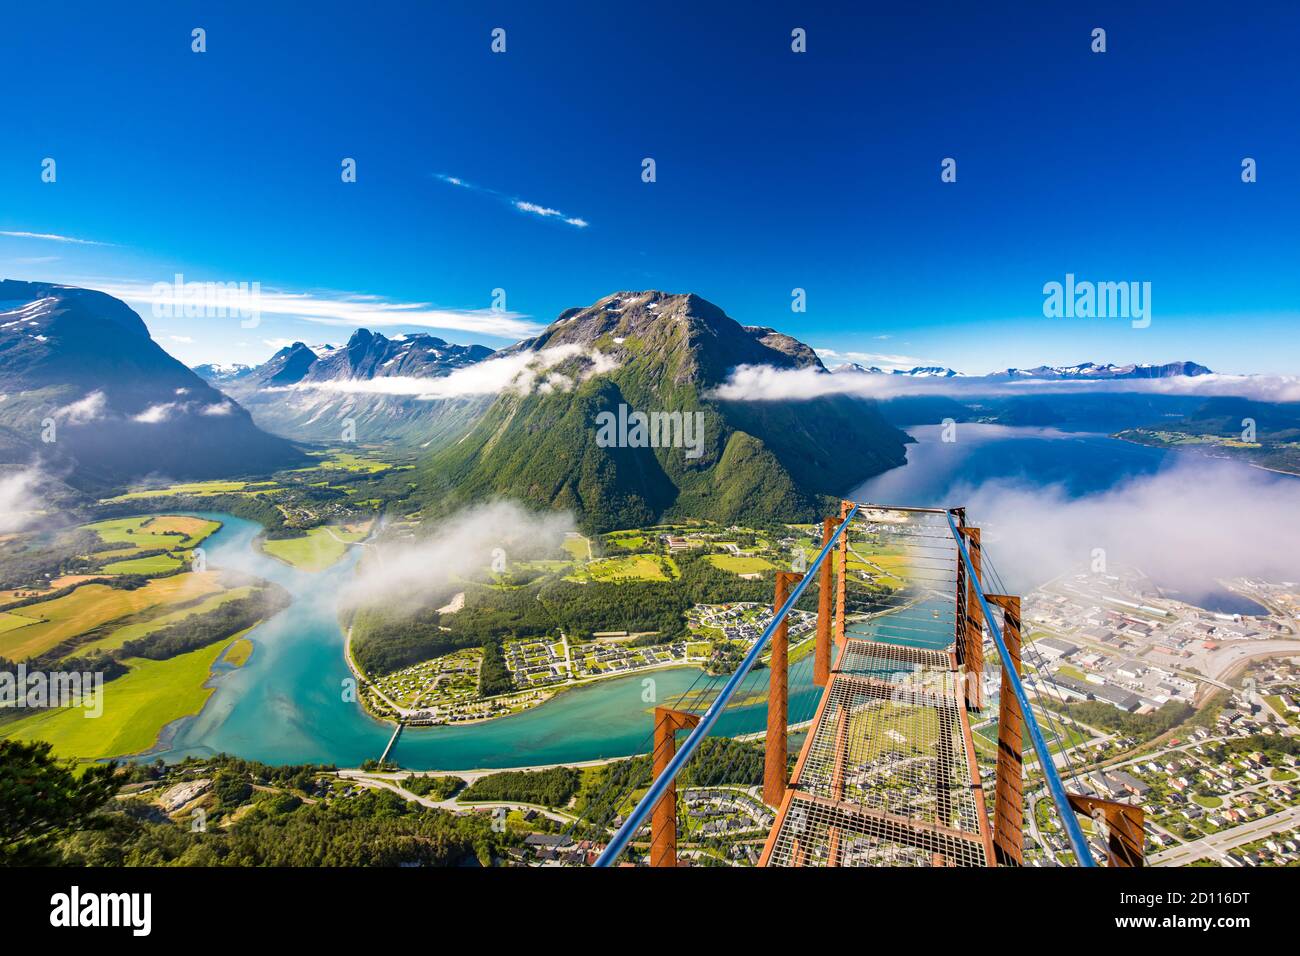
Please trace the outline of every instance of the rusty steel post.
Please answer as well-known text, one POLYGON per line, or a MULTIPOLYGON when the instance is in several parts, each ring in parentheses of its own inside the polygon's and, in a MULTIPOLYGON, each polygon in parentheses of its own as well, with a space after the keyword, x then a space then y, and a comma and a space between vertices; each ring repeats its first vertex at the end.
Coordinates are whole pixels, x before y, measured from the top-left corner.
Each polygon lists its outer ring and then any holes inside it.
MULTIPOLYGON (((829 679, 832 600, 832 574, 833 552, 823 561, 819 573, 819 587, 818 610, 813 678, 814 686, 825 687, 829 679)), ((823 546, 829 540, 837 525, 833 518, 828 517, 823 520, 823 546)))
MULTIPOLYGON (((959 665, 963 663, 965 654, 966 616, 966 579, 967 575, 965 563, 958 554, 956 558, 956 585, 954 597, 955 607, 954 647, 959 665)), ((957 516, 959 533, 965 526, 965 520, 964 509, 952 509, 957 516)))
MULTIPOLYGON (((654 867, 677 867, 677 808, 675 783, 671 783, 652 811, 650 865, 654 867)), ((676 732, 693 728, 699 723, 700 717, 694 714, 656 706, 654 720, 653 774, 656 778, 665 771, 676 751, 676 732)))
POLYGON ((1094 826, 1104 826, 1108 852, 1108 867, 1144 867, 1144 810, 1139 806, 1072 793, 1067 794, 1071 808, 1076 812, 1090 816, 1094 821, 1094 826))
MULTIPOLYGON (((773 807, 780 807, 786 788, 788 775, 787 725, 788 719, 788 618, 779 624, 772 636, 771 649, 763 796, 764 802, 773 807)), ((790 586, 802 579, 803 575, 795 572, 776 572, 774 612, 780 609, 788 598, 790 586)))
MULTIPOLYGON (((848 549, 849 536, 847 527, 839 539, 836 551, 836 588, 834 634, 836 647, 842 650, 846 637, 845 621, 848 549)), ((841 500, 840 523, 844 521, 853 506, 851 502, 841 500)))
POLYGON ((1002 635, 1009 659, 1002 662, 1002 672, 998 724, 998 747, 996 759, 996 771, 994 844, 999 863, 1023 866, 1023 837, 1024 815, 1023 785, 1024 771, 1023 748, 1023 714, 1013 691, 1008 671, 1013 667, 1017 675, 1021 673, 1021 601, 1018 596, 1000 595, 987 595, 988 601, 1003 610, 1002 635))
POLYGON ((967 699, 968 705, 975 710, 982 709, 983 633, 983 617, 978 596, 979 580, 982 576, 980 528, 968 527, 960 529, 968 541, 968 551, 975 574, 967 582, 965 647, 961 659, 968 675, 974 675, 970 694, 967 699))

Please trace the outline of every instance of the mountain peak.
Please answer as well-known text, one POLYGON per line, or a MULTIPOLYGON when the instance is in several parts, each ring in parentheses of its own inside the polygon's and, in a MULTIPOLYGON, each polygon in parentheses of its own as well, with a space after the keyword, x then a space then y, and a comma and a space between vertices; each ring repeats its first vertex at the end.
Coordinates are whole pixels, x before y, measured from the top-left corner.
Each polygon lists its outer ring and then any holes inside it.
POLYGON ((783 367, 823 367, 812 349, 792 337, 763 326, 744 326, 697 293, 670 293, 659 290, 620 291, 601 298, 590 306, 567 309, 539 335, 504 351, 536 351, 570 344, 611 355, 621 364, 666 366, 672 381, 692 381, 705 387, 720 384, 734 367, 747 364, 783 367))

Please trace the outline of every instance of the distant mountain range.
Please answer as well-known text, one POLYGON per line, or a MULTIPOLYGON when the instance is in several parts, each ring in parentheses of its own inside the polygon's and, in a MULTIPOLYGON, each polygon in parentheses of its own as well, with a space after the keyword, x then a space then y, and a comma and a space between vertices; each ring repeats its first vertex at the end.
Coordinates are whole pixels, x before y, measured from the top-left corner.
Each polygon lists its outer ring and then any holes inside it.
POLYGON ((838 366, 832 371, 839 373, 885 374, 918 378, 948 378, 961 377, 972 381, 1020 379, 1061 380, 1115 380, 1146 379, 1213 374, 1211 369, 1191 361, 1179 361, 1161 365, 1145 364, 1116 365, 1087 362, 1072 366, 1056 367, 1043 365, 1027 369, 1010 368, 982 376, 968 376, 945 367, 919 366, 908 369, 895 369, 885 370, 875 366, 866 367, 855 363, 846 363, 838 366))
POLYGON ((204 365, 194 369, 248 408, 259 426, 288 438, 310 441, 338 441, 346 422, 351 422, 359 441, 399 441, 423 447, 462 431, 487 405, 490 399, 478 398, 432 402, 410 395, 374 393, 329 386, 388 378, 432 379, 484 360, 495 353, 481 345, 459 346, 429 334, 417 333, 390 338, 361 328, 354 333, 345 346, 309 346, 299 341, 281 349, 260 367, 204 365))
POLYGON ((165 352, 151 338, 143 320, 124 303, 100 292, 45 283, 0 280, 0 464, 26 464, 38 461, 76 487, 97 489, 149 474, 170 478, 196 479, 259 473, 300 461, 304 457, 289 442, 258 430, 244 409, 165 352))

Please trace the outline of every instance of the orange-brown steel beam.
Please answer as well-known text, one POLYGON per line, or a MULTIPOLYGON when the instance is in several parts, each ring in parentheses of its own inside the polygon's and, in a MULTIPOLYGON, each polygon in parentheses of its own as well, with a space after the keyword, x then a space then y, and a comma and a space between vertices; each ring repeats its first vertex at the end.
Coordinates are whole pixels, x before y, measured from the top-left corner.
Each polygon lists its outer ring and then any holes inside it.
POLYGON ((971 684, 967 699, 972 709, 982 709, 983 633, 983 617, 978 596, 979 580, 982 576, 981 561, 981 540, 979 528, 965 527, 960 530, 968 540, 968 551, 975 574, 967 583, 966 616, 966 629, 964 647, 961 659, 971 684))
MULTIPOLYGON (((847 565, 849 537, 849 529, 846 528, 840 537, 836 551, 836 587, 834 632, 836 647, 842 651, 845 640, 846 630, 845 614, 846 610, 847 565)), ((853 502, 841 501, 840 524, 846 519, 853 506, 853 502)))
MULTIPOLYGON (((770 806, 779 808, 785 793, 788 777, 787 723, 788 719, 788 622, 784 619, 773 633, 771 647, 763 799, 770 806)), ((776 574, 774 612, 779 610, 788 598, 790 586, 803 578, 802 573, 781 571, 776 574)))
MULTIPOLYGON (((847 707, 841 705, 838 716, 839 722, 836 728, 835 746, 831 785, 831 797, 837 801, 842 801, 844 797, 845 774, 848 756, 848 738, 851 716, 847 707)), ((839 826, 831 826, 828 830, 828 867, 840 867, 842 859, 841 835, 839 826)))
POLYGON ((1099 825, 1104 825, 1108 844, 1108 866, 1113 867, 1144 867, 1144 811, 1138 806, 1072 793, 1066 793, 1071 807, 1075 812, 1087 814, 1099 825))
MULTIPOLYGON (((677 867, 677 804, 675 783, 670 783, 652 812, 650 865, 656 867, 677 867)), ((679 731, 694 728, 700 721, 699 715, 656 706, 654 732, 653 771, 655 779, 666 770, 676 751, 675 735, 679 731)))
MULTIPOLYGON (((822 563, 819 573, 819 592, 813 680, 815 686, 825 687, 829 679, 831 647, 830 649, 833 581, 832 575, 833 553, 822 563)), ((834 518, 828 517, 823 520, 823 544, 830 539, 837 525, 834 518)))
POLYGON ((979 836, 984 848, 985 865, 994 866, 996 861, 992 830, 989 820, 982 781, 965 699, 964 683, 958 680, 955 686, 958 701, 955 709, 959 719, 959 728, 971 781, 970 786, 976 814, 979 836))
POLYGON ((1011 685, 1009 670, 1014 668, 1016 675, 1022 672, 1021 649, 1021 601, 1018 596, 1002 595, 986 595, 988 601, 1003 610, 1002 636, 1009 658, 1002 663, 996 767, 994 842, 999 864, 1023 866, 1024 799, 1023 794, 1024 765, 1023 750, 1023 713, 1011 685))

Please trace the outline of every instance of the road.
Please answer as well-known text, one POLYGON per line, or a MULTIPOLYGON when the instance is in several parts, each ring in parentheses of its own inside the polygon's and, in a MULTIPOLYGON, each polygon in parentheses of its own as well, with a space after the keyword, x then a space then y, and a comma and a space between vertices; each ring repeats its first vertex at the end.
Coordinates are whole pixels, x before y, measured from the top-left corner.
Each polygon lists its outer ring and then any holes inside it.
POLYGON ((1146 859, 1149 866, 1181 866, 1208 857, 1223 865, 1229 865, 1226 856, 1227 851, 1236 847, 1259 840, 1274 833, 1287 830, 1300 824, 1300 807, 1292 807, 1249 823, 1243 824, 1222 832, 1151 855, 1146 859))
POLYGON ((351 771, 338 771, 338 777, 351 780, 361 786, 373 789, 385 789, 395 793, 409 802, 414 802, 426 807, 462 813, 476 810, 503 807, 509 810, 517 810, 522 811, 531 809, 552 820, 566 825, 575 822, 578 818, 571 814, 528 803, 502 801, 474 802, 466 803, 460 802, 455 799, 438 800, 414 794, 400 787, 394 779, 351 771))
POLYGON ((1247 661, 1272 657, 1292 655, 1300 656, 1300 641, 1292 640, 1271 639, 1267 640, 1233 642, 1210 654, 1207 661, 1208 674, 1215 678, 1219 678, 1234 667, 1247 661))

